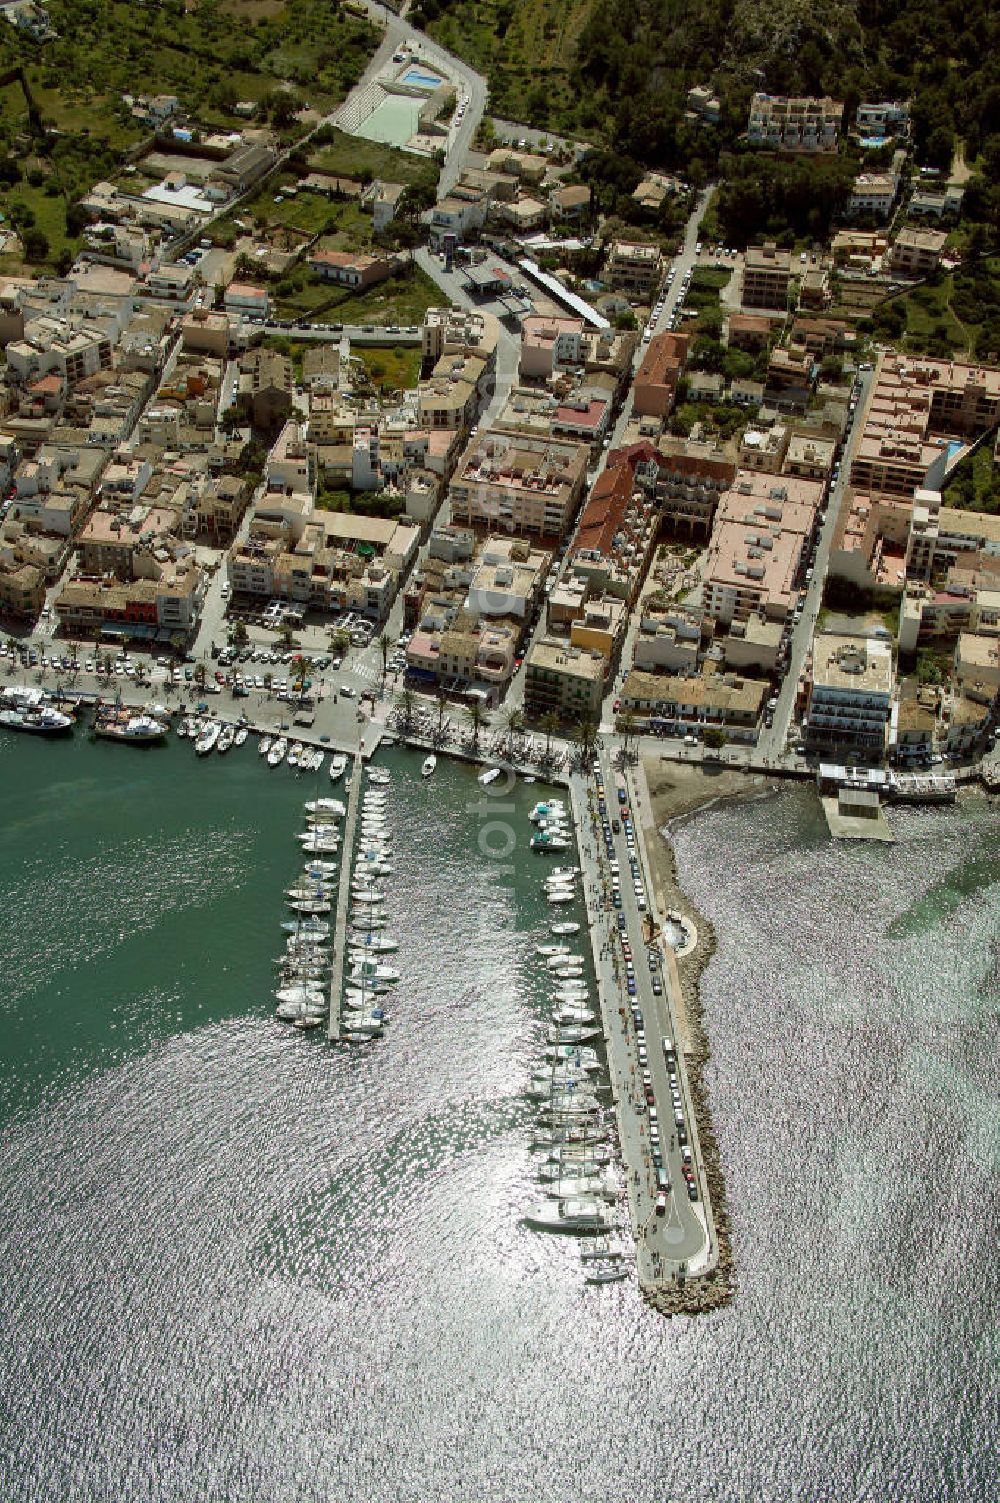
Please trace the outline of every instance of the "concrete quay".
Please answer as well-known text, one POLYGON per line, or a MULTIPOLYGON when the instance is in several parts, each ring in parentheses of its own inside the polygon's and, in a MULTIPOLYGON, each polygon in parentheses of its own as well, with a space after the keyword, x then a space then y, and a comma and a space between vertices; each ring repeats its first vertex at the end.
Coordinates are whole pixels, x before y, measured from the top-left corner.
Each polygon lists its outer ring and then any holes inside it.
POLYGON ((341 847, 341 864, 334 935, 334 943, 331 967, 330 997, 327 1036, 333 1042, 340 1041, 342 1028, 341 1018, 343 991, 343 982, 354 846, 362 784, 362 763, 360 753, 355 753, 341 847))
MULTIPOLYGON (((718 1180, 703 1157, 697 1123, 698 1112, 676 1026, 671 995, 678 982, 667 953, 663 962, 664 996, 653 994, 646 952, 644 917, 639 911, 630 879, 622 882, 622 910, 614 909, 595 786, 589 779, 575 772, 569 780, 612 1090, 616 1110, 640 1285, 646 1300, 665 1313, 693 1312, 719 1305, 731 1296, 728 1247, 721 1252, 713 1214, 718 1180), (663 1158, 671 1186, 664 1215, 656 1214, 657 1187, 638 1052, 616 915, 623 911, 635 967, 637 998, 643 1019, 648 1063, 659 1120, 663 1158), (685 1108, 684 1115, 699 1188, 698 1202, 688 1198, 676 1136, 663 1039, 677 1043, 677 1067, 685 1108)), ((616 806, 618 780, 607 753, 600 758, 606 794, 616 806)), ((614 836, 616 853, 627 875, 629 870, 623 836, 614 836)), ((637 828, 637 858, 646 867, 642 838, 637 828)), ((652 910, 652 886, 647 875, 643 881, 652 910)))

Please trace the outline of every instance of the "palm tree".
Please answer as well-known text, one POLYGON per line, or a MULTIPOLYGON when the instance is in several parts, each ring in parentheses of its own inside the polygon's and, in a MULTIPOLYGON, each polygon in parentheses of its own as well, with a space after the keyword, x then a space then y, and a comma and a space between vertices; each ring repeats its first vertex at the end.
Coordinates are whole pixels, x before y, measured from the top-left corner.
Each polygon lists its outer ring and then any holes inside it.
POLYGON ((294 640, 294 632, 292 626, 287 622, 283 622, 280 627, 278 633, 278 640, 286 649, 292 647, 294 640))
POLYGON ((628 748, 629 740, 637 734, 637 727, 634 715, 630 712, 625 712, 618 717, 618 726, 623 739, 623 755, 626 762, 629 754, 628 748))
POLYGON ((232 641, 235 646, 242 647, 246 645, 249 640, 249 635, 247 627, 243 621, 237 621, 234 626, 232 632, 232 641))
POLYGON ((465 717, 472 730, 473 753, 477 752, 479 736, 485 717, 481 703, 477 698, 465 711, 465 717))
POLYGON ((443 687, 439 685, 436 691, 436 695, 438 714, 438 722, 434 740, 437 746, 443 739, 443 723, 446 707, 448 702, 446 693, 443 687))
POLYGON ((584 715, 575 725, 573 729, 573 741, 578 749, 581 766, 587 763, 594 748, 596 737, 596 728, 590 717, 584 715))
POLYGON ((542 718, 541 727, 546 737, 546 741, 543 761, 546 766, 551 762, 551 744, 552 736, 560 729, 560 716, 550 711, 542 718))
POLYGON ((513 758, 513 744, 516 737, 520 735, 524 728, 524 715, 519 706, 510 706, 504 714, 503 721, 507 734, 507 741, 508 759, 513 758))
POLYGON ((413 691, 409 688, 404 688, 400 701, 403 727, 407 733, 411 729, 415 706, 415 697, 413 691))
POLYGON ((380 639, 380 643, 382 662, 381 691, 384 696, 385 689, 385 683, 387 672, 387 661, 389 653, 391 647, 395 645, 394 639, 390 638, 387 634, 383 633, 380 639))
POLYGON ((349 635, 342 627, 333 632, 332 643, 335 652, 343 659, 350 645, 350 639, 349 635))

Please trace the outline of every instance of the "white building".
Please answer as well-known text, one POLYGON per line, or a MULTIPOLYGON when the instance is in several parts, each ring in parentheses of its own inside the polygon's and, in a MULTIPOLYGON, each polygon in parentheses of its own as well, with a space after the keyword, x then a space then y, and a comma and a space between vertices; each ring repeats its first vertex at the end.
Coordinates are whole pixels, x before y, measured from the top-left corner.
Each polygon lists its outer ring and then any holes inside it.
POLYGON ((869 637, 819 633, 814 638, 813 657, 813 677, 805 719, 806 743, 813 748, 839 749, 873 759, 881 759, 884 753, 892 697, 893 671, 891 647, 887 641, 869 637))

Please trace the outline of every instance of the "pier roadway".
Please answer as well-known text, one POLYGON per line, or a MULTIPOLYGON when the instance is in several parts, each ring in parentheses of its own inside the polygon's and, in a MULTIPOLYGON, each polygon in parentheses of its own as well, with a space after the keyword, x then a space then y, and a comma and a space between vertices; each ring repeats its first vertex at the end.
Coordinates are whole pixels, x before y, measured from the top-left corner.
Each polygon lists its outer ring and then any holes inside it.
MULTIPOLYGON (((624 835, 614 836, 616 855, 622 870, 622 910, 612 907, 610 876, 594 778, 573 773, 570 782, 593 952, 637 1254, 640 1282, 651 1294, 673 1286, 681 1272, 692 1275, 708 1271, 714 1262, 714 1239, 711 1235, 681 1052, 676 1055, 686 1122, 699 1182, 699 1202, 689 1200, 677 1137, 662 1039, 676 1040, 670 1005, 668 972, 661 970, 665 995, 657 999, 652 990, 643 923, 634 895, 624 835), (644 1095, 636 1034, 626 983, 623 952, 616 919, 619 910, 625 914, 626 933, 631 944, 637 992, 635 999, 643 1016, 647 1060, 659 1122, 661 1151, 670 1186, 664 1214, 656 1213, 657 1184, 650 1143, 650 1118, 644 1095)), ((600 759, 608 802, 608 818, 617 817, 617 783, 608 755, 600 759)), ((652 892, 646 882, 647 901, 652 892)))
POLYGON ((350 890, 357 819, 363 780, 363 766, 360 753, 354 759, 341 846, 341 866, 334 934, 334 945, 331 969, 330 998, 328 1026, 328 1039, 338 1041, 341 1035, 341 1020, 347 923, 350 906, 350 890))

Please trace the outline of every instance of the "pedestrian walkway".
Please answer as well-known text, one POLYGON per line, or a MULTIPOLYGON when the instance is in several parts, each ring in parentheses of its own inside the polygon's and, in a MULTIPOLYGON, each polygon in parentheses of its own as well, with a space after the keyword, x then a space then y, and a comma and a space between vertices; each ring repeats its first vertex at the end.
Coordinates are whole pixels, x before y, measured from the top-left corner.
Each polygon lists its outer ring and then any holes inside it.
POLYGON ((340 878, 335 925, 335 934, 331 973, 328 1038, 333 1041, 340 1040, 344 963, 355 833, 363 779, 363 768, 360 753, 356 753, 354 762, 343 834, 340 878))

